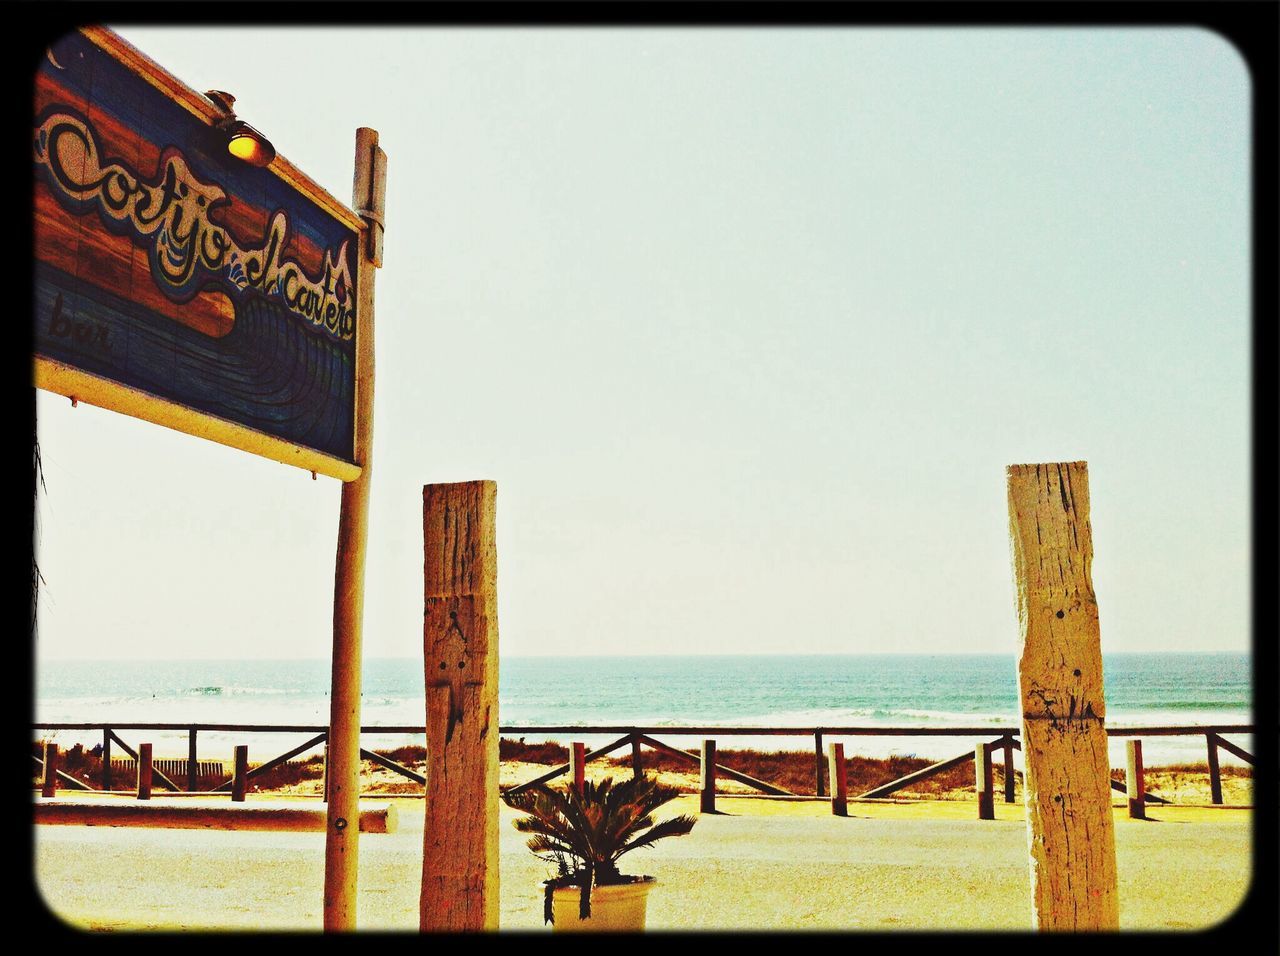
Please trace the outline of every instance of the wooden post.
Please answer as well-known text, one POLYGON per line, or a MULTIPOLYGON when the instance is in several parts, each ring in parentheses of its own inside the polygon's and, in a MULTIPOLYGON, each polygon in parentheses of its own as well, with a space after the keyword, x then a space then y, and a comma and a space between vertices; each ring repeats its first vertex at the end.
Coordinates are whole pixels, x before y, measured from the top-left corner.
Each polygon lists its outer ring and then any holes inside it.
POLYGON ((323 800, 327 803, 329 799, 330 757, 329 737, 326 736, 323 753, 323 760, 322 767, 323 771, 322 780, 322 792, 323 800))
POLYGON ((1141 740, 1131 739, 1126 742, 1127 767, 1126 774, 1126 788, 1129 817, 1136 819, 1146 819, 1145 810, 1145 787, 1141 740))
POLYGON ((137 768, 137 800, 147 800, 151 799, 153 769, 152 762, 152 743, 142 743, 138 745, 137 768))
POLYGON ((1029 831, 1033 921, 1036 929, 1052 931, 1115 931, 1119 922, 1114 831, 1112 818, 1098 608, 1091 580, 1092 547, 1087 463, 1073 462, 1008 466, 1007 485, 1013 563, 1021 643, 1018 671, 1024 759, 1024 789, 1029 831))
POLYGON ((704 739, 701 748, 700 779, 700 813, 715 813, 715 782, 716 742, 712 739, 704 739))
POLYGON ((975 787, 977 796, 978 820, 994 820, 994 800, 991 749, 987 743, 979 743, 975 749, 975 787))
POLYGON ((1217 735, 1209 732, 1206 737, 1211 793, 1211 803, 1221 805, 1223 801, 1218 749, 1218 740, 1217 735))
POLYGON ((248 767, 248 745, 236 745, 234 749, 234 766, 231 796, 232 802, 244 802, 246 791, 248 767))
POLYGON ((823 733, 819 730, 815 730, 815 792, 816 796, 821 797, 825 795, 825 789, 823 771, 824 760, 823 741, 823 733))
POLYGON ((43 772, 41 792, 43 797, 54 797, 57 789, 57 773, 59 757, 59 749, 57 744, 51 741, 46 741, 43 750, 43 772))
POLYGON ((426 696, 426 807, 420 911, 421 931, 491 931, 498 927, 499 891, 498 783, 499 779, 498 689, 499 677, 495 524, 496 484, 490 480, 424 486, 424 657, 426 696))
POLYGON ((581 795, 583 791, 585 780, 585 744, 581 742, 572 742, 570 749, 570 777, 573 789, 581 795))
POLYGON ((187 768, 187 792, 197 791, 199 771, 197 752, 197 730, 192 726, 189 730, 189 748, 187 768))
POLYGON ((362 471, 357 478, 342 485, 336 554, 329 729, 330 746, 326 768, 327 798, 323 924, 326 933, 355 930, 358 868, 358 806, 360 779, 359 743, 363 604, 372 459, 374 376, 374 279, 380 256, 386 159, 374 130, 362 127, 356 131, 353 205, 367 224, 357 259, 356 408, 354 431, 354 456, 362 471))
POLYGON ((831 807, 833 815, 844 817, 848 816, 847 805, 847 765, 845 759, 843 743, 833 742, 829 746, 829 777, 831 785, 831 807))
POLYGON ((112 741, 111 734, 109 728, 103 728, 103 735, 102 762, 102 790, 109 791, 112 785, 111 755, 112 741))
POLYGON ((631 736, 631 759, 633 778, 639 779, 644 775, 643 769, 641 743, 637 735, 631 736))
POLYGON ((1013 761, 1013 743, 1011 738, 1006 737, 1002 739, 1004 783, 1004 801, 1011 804, 1015 802, 1015 789, 1016 779, 1013 761))

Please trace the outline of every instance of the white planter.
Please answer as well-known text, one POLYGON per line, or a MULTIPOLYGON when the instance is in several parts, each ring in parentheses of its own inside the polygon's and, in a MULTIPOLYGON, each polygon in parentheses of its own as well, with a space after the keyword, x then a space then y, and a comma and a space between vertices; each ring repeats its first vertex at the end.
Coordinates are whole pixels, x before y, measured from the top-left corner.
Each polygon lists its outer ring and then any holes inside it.
POLYGON ((579 918, 581 891, 579 887, 556 888, 553 892, 553 932, 638 932, 644 930, 648 892, 656 881, 651 877, 642 877, 637 882, 603 886, 593 886, 591 893, 591 916, 584 920, 579 918))

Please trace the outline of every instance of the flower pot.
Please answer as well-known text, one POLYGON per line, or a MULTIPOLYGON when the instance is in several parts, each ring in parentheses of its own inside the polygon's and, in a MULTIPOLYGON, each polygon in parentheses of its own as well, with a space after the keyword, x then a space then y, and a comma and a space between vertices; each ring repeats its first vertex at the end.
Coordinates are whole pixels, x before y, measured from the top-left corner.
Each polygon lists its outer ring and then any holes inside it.
POLYGON ((644 930, 648 892, 656 881, 651 877, 643 877, 634 882, 614 885, 593 886, 591 893, 591 916, 585 920, 579 918, 581 891, 577 886, 557 888, 553 892, 553 932, 638 932, 644 930))

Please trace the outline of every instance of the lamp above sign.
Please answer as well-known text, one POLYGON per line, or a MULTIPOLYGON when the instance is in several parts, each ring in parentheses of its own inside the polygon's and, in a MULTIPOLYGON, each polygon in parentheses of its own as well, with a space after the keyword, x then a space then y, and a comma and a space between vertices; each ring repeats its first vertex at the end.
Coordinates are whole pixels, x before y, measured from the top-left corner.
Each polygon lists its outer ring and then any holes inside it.
POLYGON ((259 166, 240 161, 228 148, 229 122, 229 108, 186 87, 108 30, 86 28, 55 43, 38 71, 31 146, 35 177, 35 381, 39 387, 348 481, 360 474, 354 447, 359 219, 271 150, 259 166))

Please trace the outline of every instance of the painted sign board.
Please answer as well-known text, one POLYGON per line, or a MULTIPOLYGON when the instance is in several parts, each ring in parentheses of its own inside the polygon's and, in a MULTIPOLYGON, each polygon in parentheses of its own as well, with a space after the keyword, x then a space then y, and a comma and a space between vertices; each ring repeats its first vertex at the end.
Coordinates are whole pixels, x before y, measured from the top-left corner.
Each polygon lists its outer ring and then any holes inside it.
POLYGON ((50 47, 38 70, 31 146, 35 177, 34 334, 36 386, 346 481, 359 476, 354 447, 358 256, 361 252, 362 220, 282 158, 260 169, 230 156, 215 124, 226 115, 211 100, 190 89, 107 29, 91 28, 66 35, 50 47))

